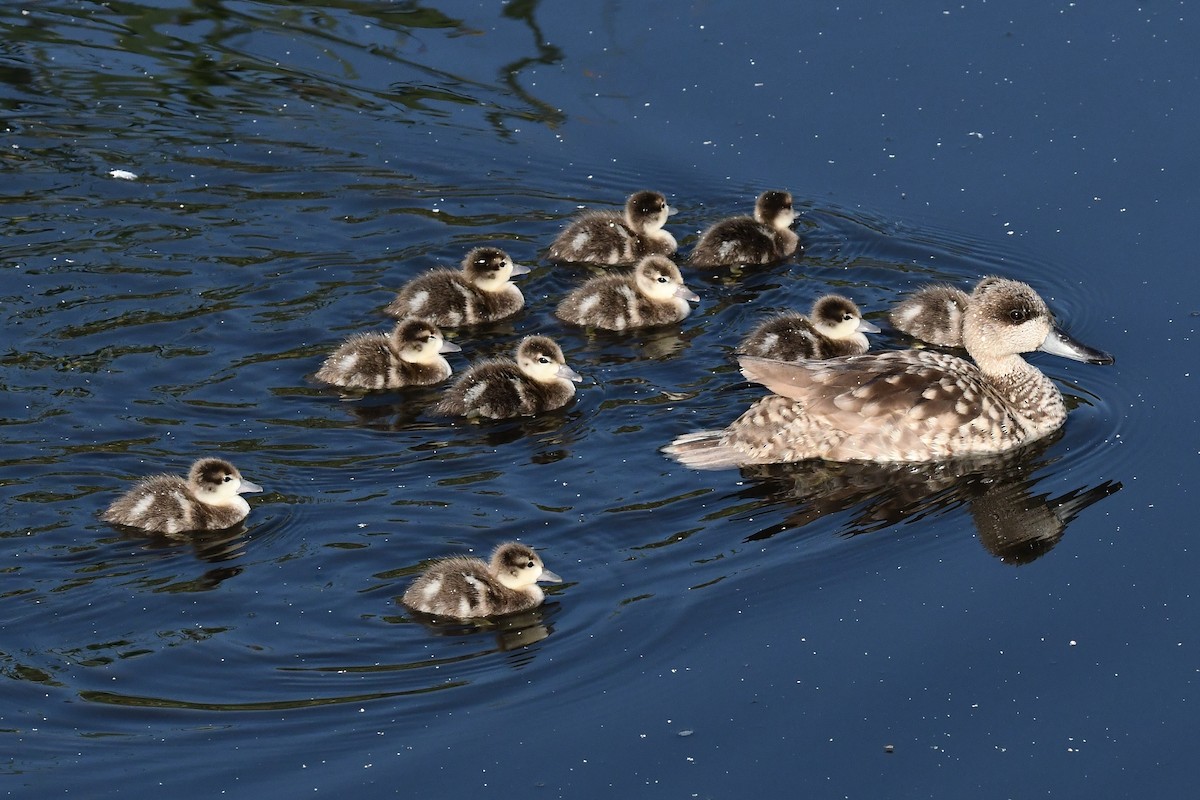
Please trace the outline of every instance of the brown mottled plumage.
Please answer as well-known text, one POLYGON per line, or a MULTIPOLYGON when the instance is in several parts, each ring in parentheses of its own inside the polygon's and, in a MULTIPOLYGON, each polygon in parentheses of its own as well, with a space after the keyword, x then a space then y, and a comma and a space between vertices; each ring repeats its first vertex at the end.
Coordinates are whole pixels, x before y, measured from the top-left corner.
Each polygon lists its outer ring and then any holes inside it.
POLYGON ((1066 416, 1065 403, 1053 382, 1018 354, 1038 349, 1089 363, 1112 363, 1112 357, 1074 341, 1056 328, 1044 302, 1026 283, 987 277, 974 289, 964 327, 964 344, 975 363, 944 353, 914 350, 885 352, 818 361, 784 362, 744 356, 740 360, 745 376, 776 393, 760 400, 724 430, 700 432, 679 437, 664 450, 688 466, 711 468, 812 459, 921 462, 947 459, 965 455, 1002 452, 1047 435, 1062 425, 1066 416))
POLYGON ((962 332, 963 324, 971 296, 956 287, 946 284, 934 284, 922 288, 895 306, 889 313, 889 321, 895 328, 908 335, 937 346, 963 348, 962 332))
POLYGON ((532 548, 516 542, 507 542, 496 547, 489 564, 477 558, 461 556, 447 558, 434 563, 404 593, 402 602, 411 609, 429 614, 457 619, 480 618, 523 611, 540 605, 544 600, 544 593, 536 582, 561 582, 562 578, 545 568, 542 560, 532 548))
POLYGON ((561 348, 552 340, 543 336, 530 336, 523 339, 516 351, 516 361, 504 358, 491 359, 475 364, 448 390, 435 408, 435 412, 447 415, 499 419, 530 415, 559 408, 571 400, 575 392, 574 383, 583 379, 566 364, 561 348))
POLYGON ((442 354, 461 351, 460 346, 447 341, 436 326, 423 320, 406 320, 398 323, 389 334, 362 333, 352 336, 327 357, 314 377, 324 383, 345 388, 376 389, 390 389, 439 383, 451 375, 451 367, 442 354))
POLYGON ((440 268, 429 271, 407 283, 385 309, 385 313, 398 318, 421 318, 443 327, 455 327, 490 322, 506 318, 520 311, 524 304, 523 293, 508 279, 531 271, 527 267, 515 264, 504 251, 489 247, 472 249, 463 259, 460 271, 440 268))
POLYGON ((757 200, 753 218, 746 216, 736 216, 719 221, 705 231, 689 255, 688 263, 694 266, 712 266, 742 264, 765 264, 779 261, 792 255, 799 247, 799 236, 790 229, 795 220, 792 195, 787 191, 769 190, 761 194, 757 200))
POLYGON ((547 259, 558 262, 629 265, 648 255, 671 255, 677 250, 677 243, 673 236, 663 229, 668 216, 674 213, 661 193, 650 191, 640 191, 628 197, 623 213, 608 211, 589 211, 579 216, 558 236, 547 251, 547 259))
POLYGON ((170 534, 204 530, 218 530, 231 527, 245 519, 250 509, 248 504, 239 494, 249 492, 262 492, 261 487, 244 479, 233 465, 223 459, 203 458, 193 464, 186 480, 177 476, 163 474, 145 478, 112 504, 101 514, 101 519, 109 523, 142 529, 146 531, 170 534))
POLYGON ((798 313, 786 313, 767 319, 747 335, 736 352, 741 354, 787 361, 802 359, 821 359, 865 353, 870 345, 864 333, 878 333, 878 327, 863 319, 858 307, 849 299, 839 295, 830 294, 820 298, 814 303, 810 318, 798 313))
POLYGON ((684 285, 679 269, 670 259, 662 256, 647 256, 630 272, 597 276, 589 280, 562 300, 556 310, 556 316, 572 324, 609 330, 622 330, 677 323, 687 317, 691 310, 689 301, 698 301, 699 297, 684 285))

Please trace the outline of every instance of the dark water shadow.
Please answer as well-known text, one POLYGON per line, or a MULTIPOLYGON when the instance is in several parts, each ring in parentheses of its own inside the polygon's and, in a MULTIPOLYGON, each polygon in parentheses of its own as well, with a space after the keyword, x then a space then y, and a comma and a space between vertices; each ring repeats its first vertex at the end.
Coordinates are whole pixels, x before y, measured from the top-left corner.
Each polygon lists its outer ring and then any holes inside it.
POLYGON ((1045 469, 1059 459, 1046 455, 1061 433, 1024 448, 997 457, 964 459, 936 464, 907 464, 899 465, 813 461, 741 468, 750 485, 735 496, 741 500, 756 500, 755 506, 768 505, 793 507, 784 520, 746 536, 745 542, 762 541, 832 515, 851 514, 838 534, 848 537, 871 533, 935 516, 965 506, 973 519, 981 545, 995 557, 1011 565, 1027 564, 1048 553, 1060 541, 1071 521, 1085 508, 1121 490, 1122 483, 1110 480, 1092 486, 1082 485, 1051 498, 1050 492, 1036 492, 1038 484, 1049 476, 1045 469))

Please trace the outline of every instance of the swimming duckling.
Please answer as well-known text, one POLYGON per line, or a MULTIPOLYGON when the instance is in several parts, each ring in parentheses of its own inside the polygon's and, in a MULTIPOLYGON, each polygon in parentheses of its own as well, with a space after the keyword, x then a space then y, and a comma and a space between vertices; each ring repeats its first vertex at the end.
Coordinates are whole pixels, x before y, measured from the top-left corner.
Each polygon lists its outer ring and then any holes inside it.
POLYGON ((529 415, 560 408, 575 395, 575 383, 583 378, 566 364, 561 348, 550 338, 534 335, 523 339, 516 350, 516 361, 505 358, 489 359, 474 365, 449 389, 435 408, 436 412, 446 415, 500 419, 529 415))
POLYGON ((880 329, 863 318, 857 306, 849 299, 839 295, 831 294, 819 298, 813 305, 810 318, 798 313, 786 313, 765 320, 744 339, 737 351, 740 354, 789 361, 800 359, 821 359, 865 353, 869 346, 865 333, 877 333, 880 329))
POLYGON ((451 375, 451 367, 442 354, 460 352, 460 346, 446 340, 438 327, 426 321, 409 319, 398 323, 389 334, 362 333, 351 336, 326 358, 314 377, 323 382, 340 387, 368 389, 390 389, 439 383, 451 375))
POLYGON ((971 297, 962 290, 947 284, 934 284, 923 287, 894 307, 889 313, 889 320, 893 327, 908 335, 937 346, 963 348, 962 330, 964 319, 971 297))
POLYGON ((799 236, 790 229, 796 218, 792 195, 787 191, 769 190, 761 194, 756 202, 753 218, 746 216, 736 216, 719 221, 705 231, 687 259, 690 265, 703 267, 736 264, 765 264, 779 261, 795 253, 799 246, 799 236))
POLYGON ((629 265, 648 255, 671 255, 677 250, 677 243, 673 236, 663 228, 668 217, 675 213, 661 193, 650 191, 640 191, 627 198, 623 214, 610 211, 589 211, 579 216, 554 240, 547 253, 548 260, 559 262, 583 262, 613 265, 629 265))
POLYGON ((188 531, 217 530, 228 528, 244 520, 251 509, 241 494, 262 492, 261 487, 243 478, 238 470, 227 461, 216 458, 203 458, 193 464, 186 479, 166 474, 144 478, 100 515, 103 521, 159 533, 174 534, 188 531))
POLYGON ((408 282, 385 309, 385 313, 398 318, 421 318, 445 327, 455 327, 496 321, 517 313, 524 305, 523 293, 508 280, 514 276, 531 272, 529 268, 515 263, 503 250, 481 246, 470 251, 462 261, 460 272, 438 267, 408 282))
POLYGON ((515 542, 508 542, 497 546, 488 564, 477 558, 462 556, 451 557, 435 562, 407 589, 402 598, 403 604, 414 610, 429 614, 460 619, 469 619, 514 613, 536 607, 544 601, 544 591, 536 584, 540 581, 559 583, 563 580, 545 567, 541 558, 531 547, 515 542))
POLYGON ((687 317, 691 310, 689 301, 698 301, 699 297, 684 285, 680 271, 672 261, 662 256, 647 256, 639 262, 632 272, 621 274, 607 274, 590 279, 560 302, 555 313, 561 320, 578 325, 616 331, 677 323, 687 317))
POLYGON ((699 432, 679 437, 663 450, 687 465, 700 469, 820 458, 833 461, 918 462, 945 460, 967 455, 999 453, 1046 436, 1064 424, 1067 409, 1055 384, 1019 354, 1039 350, 1095 364, 1111 364, 1114 358, 1076 342, 1055 327, 1047 305, 1028 284, 990 276, 979 283, 972 294, 963 326, 964 346, 975 363, 943 352, 927 350, 890 351, 818 361, 786 362, 741 356, 742 374, 776 393, 760 400, 724 430, 699 432))

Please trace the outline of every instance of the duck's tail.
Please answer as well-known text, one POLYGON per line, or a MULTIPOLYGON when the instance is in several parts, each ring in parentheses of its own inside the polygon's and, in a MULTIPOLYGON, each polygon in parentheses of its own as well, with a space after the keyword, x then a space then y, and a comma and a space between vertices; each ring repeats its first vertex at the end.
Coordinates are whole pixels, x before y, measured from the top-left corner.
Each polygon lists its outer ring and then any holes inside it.
POLYGON ((725 432, 721 430, 707 430, 681 435, 670 444, 662 448, 662 452, 674 458, 684 465, 696 469, 723 469, 739 466, 745 459, 745 455, 723 441, 725 432))

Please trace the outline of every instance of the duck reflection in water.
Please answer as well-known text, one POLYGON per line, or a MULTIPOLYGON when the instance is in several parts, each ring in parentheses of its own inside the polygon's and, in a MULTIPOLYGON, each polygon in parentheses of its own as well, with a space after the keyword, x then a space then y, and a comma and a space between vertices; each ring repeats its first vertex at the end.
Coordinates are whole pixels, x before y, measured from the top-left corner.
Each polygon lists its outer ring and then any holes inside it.
POLYGON ((741 474, 753 484, 736 495, 761 501, 748 515, 759 516, 766 505, 792 505, 796 507, 782 522, 748 535, 747 542, 764 540, 830 515, 854 512, 840 535, 851 536, 879 531, 902 523, 910 523, 966 506, 972 516, 982 547, 1005 563, 1021 566, 1049 552, 1063 536, 1068 525, 1083 509, 1123 488, 1120 482, 1105 481, 1094 486, 1081 486, 1052 498, 1048 492, 1035 492, 1038 482, 1048 476, 1033 477, 1057 460, 1044 457, 1049 447, 1061 437, 1061 433, 1001 456, 971 458, 935 464, 884 464, 816 461, 744 467, 741 474))
MULTIPOLYGON (((493 634, 496 644, 496 650, 503 652, 522 652, 526 655, 511 664, 515 668, 523 667, 532 659, 534 651, 525 651, 526 646, 539 642, 549 637, 555 629, 547 620, 557 613, 560 607, 559 603, 545 603, 537 607, 499 617, 464 620, 453 620, 405 608, 406 617, 392 617, 389 621, 414 621, 424 626, 430 634, 441 637, 466 637, 483 634, 493 634)), ((397 604, 403 605, 401 599, 396 597, 397 604)))

